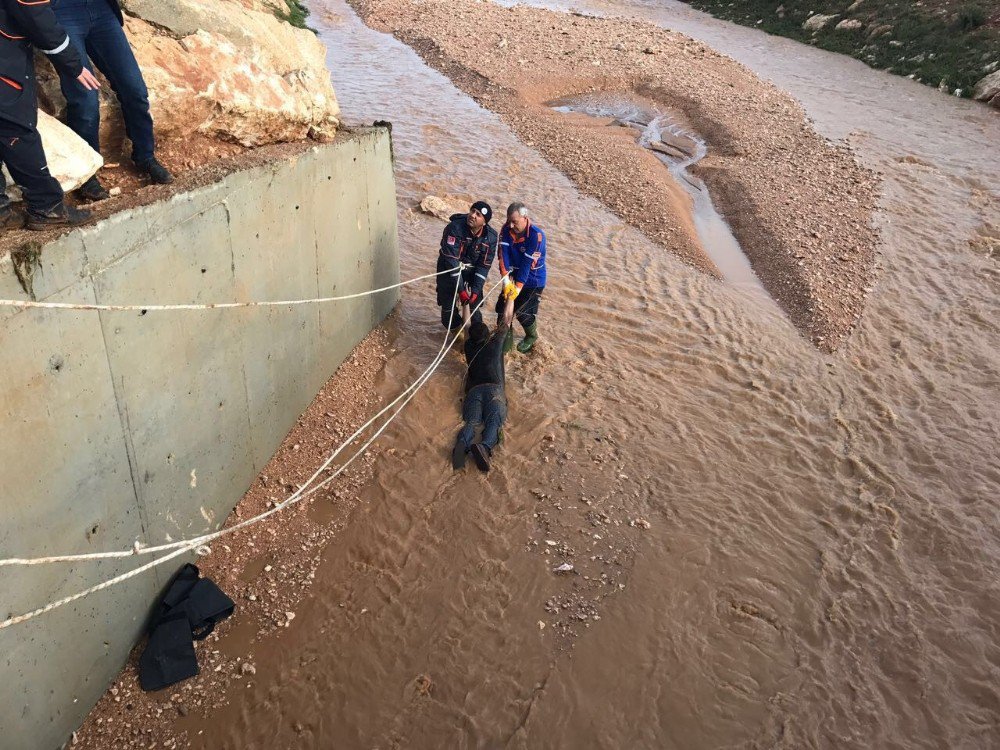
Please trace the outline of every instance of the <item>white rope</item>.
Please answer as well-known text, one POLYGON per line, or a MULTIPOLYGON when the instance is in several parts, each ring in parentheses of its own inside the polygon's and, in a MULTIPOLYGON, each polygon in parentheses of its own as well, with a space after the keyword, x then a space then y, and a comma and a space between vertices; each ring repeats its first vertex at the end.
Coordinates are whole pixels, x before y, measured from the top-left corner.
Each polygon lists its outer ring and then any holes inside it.
MULTIPOLYGON (((11 307, 23 309, 45 309, 99 311, 131 311, 150 312, 192 310, 203 310, 260 307, 292 306, 343 301, 377 294, 449 273, 456 269, 445 270, 420 276, 391 285, 353 294, 303 299, 268 301, 233 302, 196 304, 158 304, 146 305, 134 304, 122 305, 54 302, 43 302, 27 300, 0 299, 0 307, 11 307)), ((467 268, 467 264, 461 264, 459 268, 467 268)))
MULTIPOLYGON (((20 561, 4 560, 0 564, 28 564, 85 559, 97 559, 147 553, 173 548, 171 552, 139 567, 89 588, 18 616, 12 616, 0 623, 1 630, 31 619, 127 580, 201 546, 206 542, 234 532, 264 519, 313 494, 338 476, 372 444, 396 418, 434 373, 458 339, 460 330, 450 337, 460 283, 456 285, 449 320, 448 331, 437 354, 431 364, 404 392, 357 431, 336 450, 300 489, 281 504, 266 512, 228 528, 196 538, 158 547, 136 548, 125 553, 118 552, 76 556, 58 556, 50 558, 38 558, 20 561), (302 492, 356 436, 401 399, 406 399, 369 439, 333 474, 305 493, 302 492)), ((485 301, 485 295, 474 310, 478 311, 485 301)), ((502 283, 502 279, 486 293, 491 292, 502 283)))

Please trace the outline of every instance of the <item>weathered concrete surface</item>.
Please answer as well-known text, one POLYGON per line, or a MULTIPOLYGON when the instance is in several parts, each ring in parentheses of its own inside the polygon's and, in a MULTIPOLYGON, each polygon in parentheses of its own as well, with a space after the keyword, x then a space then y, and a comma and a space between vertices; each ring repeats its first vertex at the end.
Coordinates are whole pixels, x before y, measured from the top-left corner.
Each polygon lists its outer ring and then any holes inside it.
MULTIPOLYGON (((189 537, 218 528, 322 384, 366 333, 391 310, 399 295, 393 291, 374 298, 296 307, 148 313, 0 310, 0 467, 0 557, 126 549, 137 539, 150 544, 189 537)), ((398 281, 394 186, 387 131, 374 129, 310 150, 293 160, 236 173, 214 185, 114 216, 95 226, 73 232, 43 248, 31 282, 37 300, 109 303, 174 303, 303 298, 353 293, 398 281)), ((0 701, 0 734, 3 748, 56 748, 64 742, 120 670, 159 592, 181 561, 139 576, 122 585, 0 632, 0 649, 5 700, 0 701)), ((145 558, 111 562, 4 569, 1 615, 20 614, 137 566, 145 558)), ((9 258, 0 260, 0 298, 26 298, 9 258)))

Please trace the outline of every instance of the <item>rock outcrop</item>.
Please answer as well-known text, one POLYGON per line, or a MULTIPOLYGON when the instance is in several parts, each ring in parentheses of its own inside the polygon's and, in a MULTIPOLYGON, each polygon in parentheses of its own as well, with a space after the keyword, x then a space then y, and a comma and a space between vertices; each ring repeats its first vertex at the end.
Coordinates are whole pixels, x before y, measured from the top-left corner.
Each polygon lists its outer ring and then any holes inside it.
POLYGON ((815 14, 806 19, 806 20, 803 24, 803 29, 809 31, 818 31, 822 29, 831 21, 837 18, 837 15, 829 15, 815 14))
POLYGON ((974 99, 988 103, 995 107, 1000 108, 1000 69, 988 75, 979 81, 974 88, 973 97, 974 99))
MULTIPOLYGON (((102 158, 87 143, 61 122, 44 112, 39 112, 38 127, 44 146, 49 171, 60 183, 63 189, 68 192, 76 189, 100 169, 103 163, 102 158)), ((14 200, 20 200, 21 194, 4 166, 4 174, 7 180, 7 194, 14 200)))
MULTIPOLYGON (((276 17, 271 6, 261 0, 124 0, 126 31, 149 88, 151 107, 158 135, 175 139, 200 134, 250 147, 309 138, 329 140, 338 126, 339 108, 325 63, 326 50, 313 32, 295 27, 276 17)), ((123 137, 120 114, 109 86, 102 94, 102 145, 114 148, 123 137)), ((43 102, 57 115, 64 105, 54 72, 42 76, 43 102)))

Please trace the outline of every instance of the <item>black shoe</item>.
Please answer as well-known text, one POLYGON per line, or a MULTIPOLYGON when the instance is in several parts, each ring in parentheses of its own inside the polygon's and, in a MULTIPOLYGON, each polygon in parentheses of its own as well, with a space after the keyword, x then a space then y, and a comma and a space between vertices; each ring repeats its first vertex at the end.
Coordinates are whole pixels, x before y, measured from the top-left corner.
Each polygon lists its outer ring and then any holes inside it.
POLYGON ((99 181, 98 177, 95 175, 90 178, 77 189, 74 194, 78 197, 89 202, 95 202, 105 200, 110 198, 110 194, 99 181))
POLYGON ((470 451, 479 469, 483 472, 488 472, 490 469, 490 461, 491 453, 490 449, 481 443, 477 443, 472 446, 470 451))
POLYGON ((26 229, 40 231, 63 226, 76 226, 86 223, 91 217, 91 212, 85 209, 80 209, 61 203, 46 212, 39 212, 29 209, 27 215, 26 229))
POLYGON ((145 174, 149 176, 153 184, 168 184, 172 182, 173 178, 169 171, 154 157, 143 163, 137 163, 138 168, 145 174))
POLYGON ((9 202, 0 207, 0 229, 19 229, 24 227, 24 216, 9 202))
POLYGON ((468 451, 464 443, 459 439, 457 439, 452 452, 452 465, 454 470, 458 470, 465 467, 467 454, 468 451))

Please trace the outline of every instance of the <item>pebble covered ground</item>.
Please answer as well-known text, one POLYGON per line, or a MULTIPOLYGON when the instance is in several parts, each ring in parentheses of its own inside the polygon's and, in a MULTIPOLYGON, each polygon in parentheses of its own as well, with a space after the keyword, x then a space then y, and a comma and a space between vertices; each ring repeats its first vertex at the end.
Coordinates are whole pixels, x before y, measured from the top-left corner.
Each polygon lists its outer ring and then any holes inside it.
MULTIPOLYGON (((245 657, 252 641, 275 636, 294 619, 296 606, 310 592, 324 547, 337 536, 357 503, 358 489, 369 482, 377 444, 316 495, 260 523, 213 542, 210 555, 196 560, 203 574, 216 582, 236 603, 236 613, 196 646, 200 675, 159 692, 147 693, 139 688, 136 666, 144 641, 134 650, 128 664, 70 741, 72 747, 105 750, 109 748, 183 748, 189 740, 176 722, 193 711, 205 715, 222 702, 238 698, 240 689, 255 679, 256 665, 245 657)), ((375 329, 354 351, 320 392, 227 520, 227 527, 274 507, 308 479, 324 459, 367 419, 378 400, 375 384, 389 354, 389 334, 384 326, 375 329)))
POLYGON ((710 272, 714 269, 690 229, 690 219, 668 195, 666 168, 651 155, 610 128, 582 127, 546 106, 556 98, 597 91, 634 92, 683 116, 708 143, 709 153, 694 169, 706 182, 761 281, 799 329, 821 349, 833 351, 850 333, 876 280, 877 235, 871 221, 878 198, 878 176, 860 165, 846 146, 832 144, 816 133, 797 101, 739 63, 686 36, 642 22, 464 0, 353 0, 353 5, 369 25, 398 37, 485 107, 497 112, 518 136, 571 178, 580 190, 597 198, 624 220, 695 267, 710 272))

